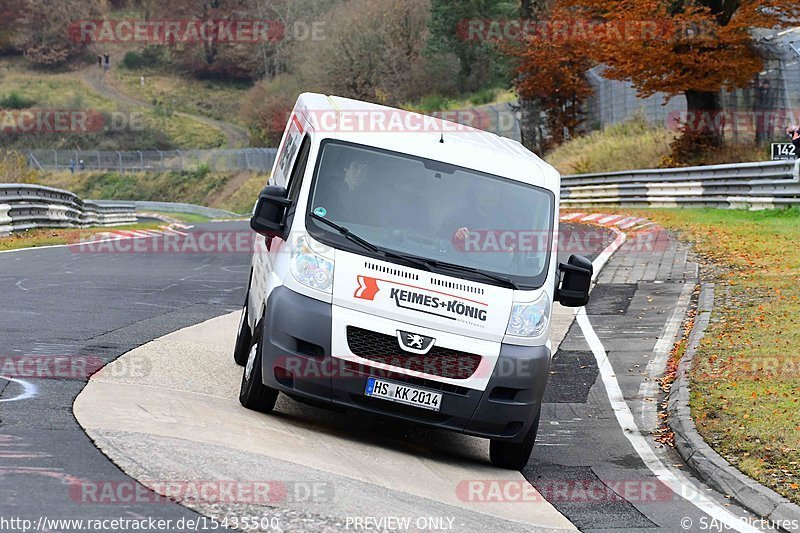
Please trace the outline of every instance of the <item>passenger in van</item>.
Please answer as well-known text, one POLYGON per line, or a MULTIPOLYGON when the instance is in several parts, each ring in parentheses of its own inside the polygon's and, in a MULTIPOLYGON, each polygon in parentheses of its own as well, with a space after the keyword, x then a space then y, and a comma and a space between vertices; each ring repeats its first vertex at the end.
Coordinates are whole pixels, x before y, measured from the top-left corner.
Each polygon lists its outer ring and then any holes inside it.
POLYGON ((344 223, 369 226, 391 230, 408 230, 430 232, 430 216, 428 204, 413 184, 405 182, 406 177, 398 174, 395 169, 383 167, 366 159, 351 159, 346 165, 343 173, 337 176, 333 175, 328 176, 324 191, 316 196, 315 204, 325 208, 331 220, 344 223))
POLYGON ((359 159, 352 159, 345 165, 343 173, 322 176, 321 190, 315 196, 315 207, 324 207, 330 219, 337 222, 350 223, 354 222, 366 225, 373 225, 378 215, 374 200, 375 188, 368 178, 369 168, 367 161, 359 159))

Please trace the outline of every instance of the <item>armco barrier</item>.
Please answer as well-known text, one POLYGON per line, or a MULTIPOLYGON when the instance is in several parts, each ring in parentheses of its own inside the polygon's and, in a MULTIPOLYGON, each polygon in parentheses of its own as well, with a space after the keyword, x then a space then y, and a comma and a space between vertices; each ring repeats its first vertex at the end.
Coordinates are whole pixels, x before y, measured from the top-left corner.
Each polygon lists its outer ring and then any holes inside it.
POLYGON ((562 176, 561 202, 563 207, 576 208, 613 206, 632 207, 705 207, 761 209, 800 204, 800 161, 781 161, 664 169, 640 170, 597 174, 562 176))
MULTIPOLYGON (((800 205, 800 161, 787 161, 663 169, 641 170, 596 174, 562 176, 561 202, 563 207, 572 208, 619 206, 626 207, 703 207, 763 209, 791 205, 800 205)), ((44 186, 20 184, 0 184, 0 235, 31 228, 107 226, 134 223, 136 208, 150 210, 201 214, 210 218, 226 218, 234 215, 229 212, 185 204, 175 204, 155 202, 131 202, 125 203, 83 200, 73 193, 44 186)))
POLYGON ((113 171, 121 173, 135 172, 193 171, 205 166, 213 172, 236 171, 251 171, 267 173, 271 170, 277 154, 277 148, 246 148, 230 150, 214 149, 204 150, 144 151, 106 151, 32 150, 26 152, 29 167, 41 170, 72 171, 78 173, 86 171, 113 171))
MULTIPOLYGON (((137 212, 153 212, 194 214, 203 216, 210 219, 226 219, 239 217, 240 215, 229 211, 192 204, 167 202, 145 201, 132 201, 127 203, 132 204, 135 208, 137 212)), ((115 202, 105 200, 97 200, 96 203, 100 205, 107 205, 115 202)), ((256 199, 252 199, 254 204, 256 199)))
POLYGON ((0 235, 16 231, 39 228, 80 228, 92 226, 112 226, 136 222, 135 209, 131 203, 103 203, 103 205, 90 201, 83 200, 73 193, 44 186, 21 184, 0 184, 0 235))

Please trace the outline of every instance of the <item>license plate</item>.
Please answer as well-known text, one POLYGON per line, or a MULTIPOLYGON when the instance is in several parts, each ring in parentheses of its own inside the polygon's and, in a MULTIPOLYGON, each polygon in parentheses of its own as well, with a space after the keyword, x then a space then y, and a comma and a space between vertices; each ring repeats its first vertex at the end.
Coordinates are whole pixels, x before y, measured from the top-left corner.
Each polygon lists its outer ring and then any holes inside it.
POLYGON ((403 384, 372 378, 368 378, 366 386, 365 395, 367 396, 380 398, 391 401, 435 411, 439 411, 441 404, 442 394, 415 388, 403 384))

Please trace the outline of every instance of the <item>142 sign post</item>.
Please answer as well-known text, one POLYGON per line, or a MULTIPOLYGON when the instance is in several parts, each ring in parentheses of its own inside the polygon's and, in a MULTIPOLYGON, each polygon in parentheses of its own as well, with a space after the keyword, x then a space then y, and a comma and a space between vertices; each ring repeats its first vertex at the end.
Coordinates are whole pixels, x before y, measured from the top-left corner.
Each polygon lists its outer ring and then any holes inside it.
POLYGON ((797 154, 796 146, 791 143, 772 143, 771 147, 772 159, 774 161, 797 159, 800 154, 797 154))

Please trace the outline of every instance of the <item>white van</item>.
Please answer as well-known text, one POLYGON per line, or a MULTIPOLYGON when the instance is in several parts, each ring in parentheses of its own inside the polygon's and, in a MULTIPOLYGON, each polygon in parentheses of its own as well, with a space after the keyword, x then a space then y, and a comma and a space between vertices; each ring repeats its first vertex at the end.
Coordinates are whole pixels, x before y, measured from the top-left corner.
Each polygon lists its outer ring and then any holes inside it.
POLYGON ((554 237, 558 225, 560 177, 557 171, 515 141, 450 122, 363 102, 316 94, 301 94, 287 124, 269 183, 256 204, 250 226, 267 239, 255 253, 234 358, 244 368, 240 400, 245 407, 269 413, 280 391, 300 401, 329 407, 357 409, 490 439, 491 462, 500 467, 520 469, 527 463, 535 440, 551 357, 549 321, 553 300, 572 307, 587 303, 592 267, 587 259, 573 255, 568 264, 556 265, 554 237))

